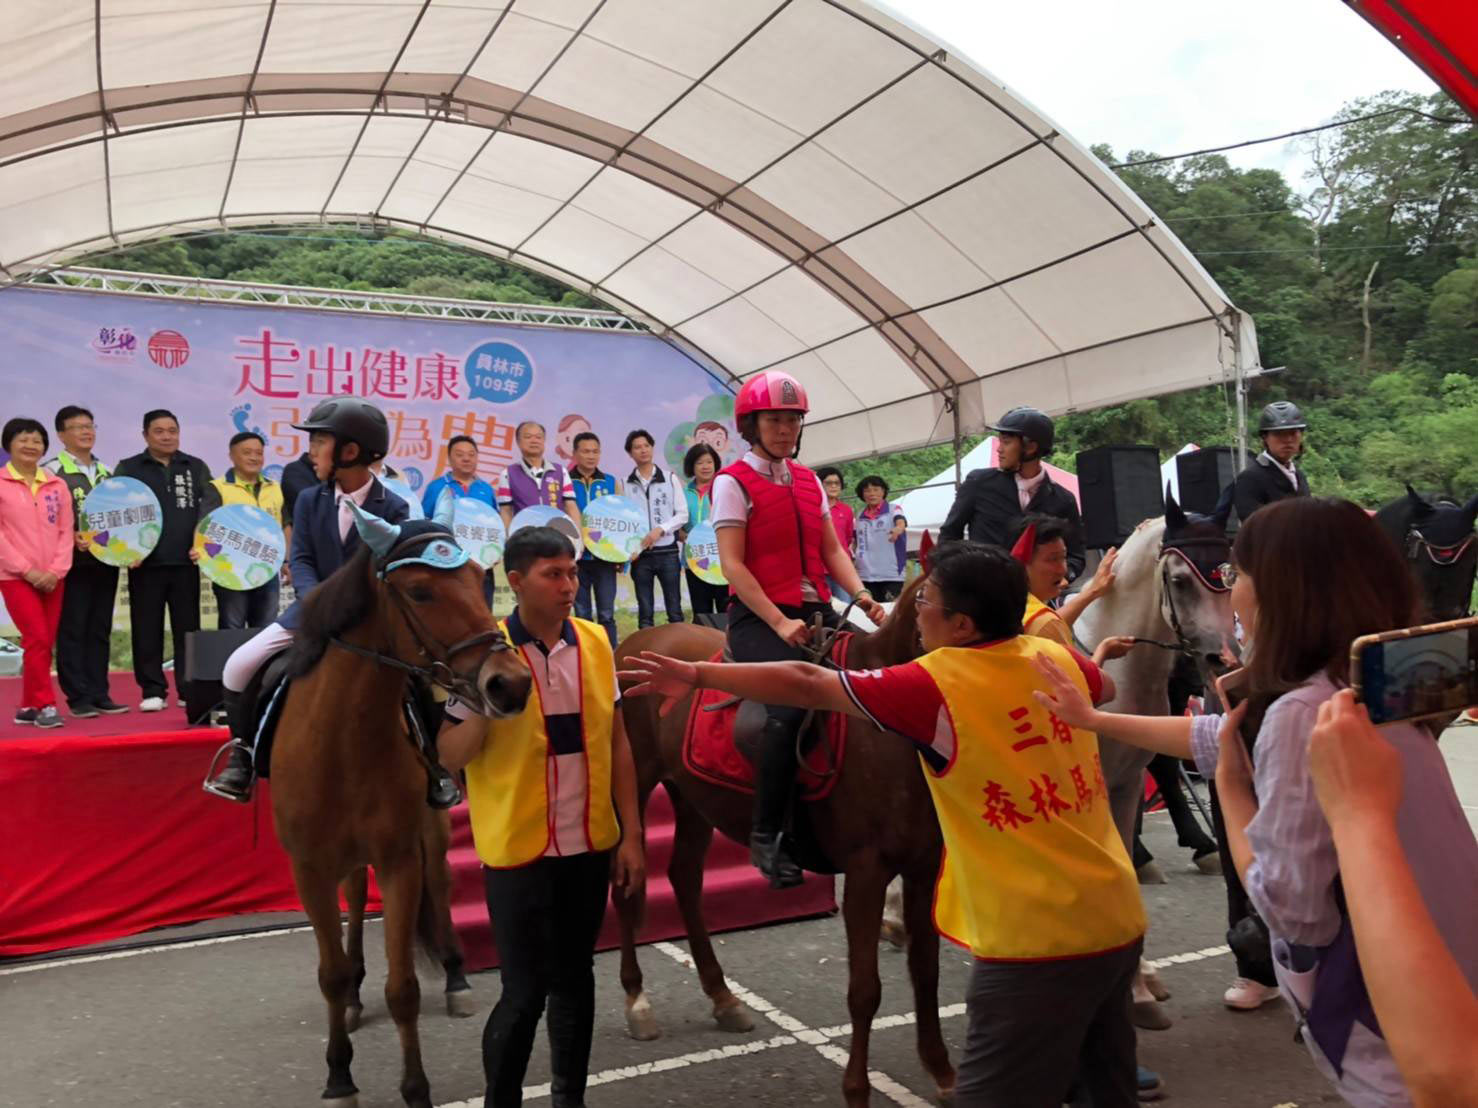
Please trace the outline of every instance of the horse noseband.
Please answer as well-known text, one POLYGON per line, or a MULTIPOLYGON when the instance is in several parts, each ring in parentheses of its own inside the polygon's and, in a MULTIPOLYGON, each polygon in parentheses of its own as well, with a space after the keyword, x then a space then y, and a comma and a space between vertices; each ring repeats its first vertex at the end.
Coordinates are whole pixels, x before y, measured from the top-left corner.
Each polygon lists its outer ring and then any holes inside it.
POLYGON ((1460 544, 1445 547, 1436 545, 1426 539, 1419 530, 1413 528, 1408 532, 1407 555, 1408 560, 1415 560, 1423 549, 1432 562, 1439 566, 1451 566, 1460 559, 1474 542, 1475 535, 1469 534, 1460 544))

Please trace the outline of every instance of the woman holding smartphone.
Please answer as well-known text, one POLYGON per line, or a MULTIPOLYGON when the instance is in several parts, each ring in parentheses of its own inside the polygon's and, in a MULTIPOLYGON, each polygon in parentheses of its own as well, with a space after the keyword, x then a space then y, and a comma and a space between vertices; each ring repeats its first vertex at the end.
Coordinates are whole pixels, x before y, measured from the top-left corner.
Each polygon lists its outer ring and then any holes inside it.
MULTIPOLYGON (((1064 675, 1049 673, 1054 694, 1036 694, 1068 723, 1156 751, 1195 759, 1203 774, 1215 776, 1236 870, 1271 934, 1276 975, 1300 1022, 1311 1055, 1348 1104, 1363 1108, 1413 1104, 1371 1009, 1339 880, 1339 865, 1331 829, 1317 802, 1308 763, 1308 744, 1320 707, 1348 682, 1350 645, 1357 637, 1416 624, 1417 599, 1400 554, 1363 510, 1348 501, 1299 498, 1268 506, 1244 523, 1233 548, 1232 603, 1245 635, 1249 699, 1226 716, 1185 718, 1128 716, 1094 710, 1064 675), (1250 763, 1238 729, 1245 724, 1257 732, 1250 763)), ((1404 785, 1398 820, 1400 839, 1429 912, 1470 985, 1478 985, 1478 847, 1431 732, 1410 722, 1388 726, 1384 735, 1400 756, 1404 785)))

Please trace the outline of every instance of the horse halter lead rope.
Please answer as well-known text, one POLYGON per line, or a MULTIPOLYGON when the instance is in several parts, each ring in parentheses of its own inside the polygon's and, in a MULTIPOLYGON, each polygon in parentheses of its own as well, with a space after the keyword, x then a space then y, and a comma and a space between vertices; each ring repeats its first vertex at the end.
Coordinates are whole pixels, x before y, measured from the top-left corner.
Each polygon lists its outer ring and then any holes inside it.
POLYGON ((436 541, 449 541, 451 535, 435 532, 427 532, 404 539, 379 561, 377 573, 410 630, 421 656, 432 660, 428 664, 417 665, 403 661, 387 652, 361 647, 337 637, 330 639, 332 645, 380 664, 421 678, 441 688, 465 703, 473 704, 481 701, 482 695, 472 679, 457 672, 451 665, 451 660, 461 653, 479 646, 487 646, 478 662, 477 669, 492 655, 512 649, 501 631, 496 628, 474 634, 447 646, 427 630, 424 623, 389 578, 390 573, 404 565, 417 563, 417 559, 407 555, 436 541))

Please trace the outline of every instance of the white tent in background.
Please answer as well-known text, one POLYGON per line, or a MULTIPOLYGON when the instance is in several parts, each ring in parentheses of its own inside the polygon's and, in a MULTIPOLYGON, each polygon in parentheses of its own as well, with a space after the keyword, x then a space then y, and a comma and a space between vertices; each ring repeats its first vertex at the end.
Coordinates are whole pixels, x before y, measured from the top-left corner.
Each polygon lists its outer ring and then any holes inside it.
POLYGON ((709 367, 730 389, 770 366, 795 374, 809 390, 808 458, 837 460, 907 449, 983 430, 989 417, 1022 402, 1059 414, 1230 380, 1257 367, 1255 329, 1161 220, 1082 144, 975 63, 897 15, 864 0, 729 0, 719 3, 590 0, 309 2, 305 0, 9 1, 0 63, 0 289, 91 252, 181 233, 300 224, 407 229, 548 274, 628 314, 709 367))
MULTIPOLYGON (((909 549, 915 552, 925 530, 931 531, 936 537, 955 499, 955 467, 952 465, 933 477, 930 481, 894 501, 902 508, 909 525, 909 549)), ((995 467, 997 459, 997 438, 991 435, 961 459, 960 476, 967 476, 972 470, 995 467)), ((1079 497, 1078 480, 1074 474, 1050 464, 1043 464, 1051 480, 1070 491, 1075 498, 1079 497)))
POLYGON ((1193 443, 1184 446, 1162 464, 1161 469, 1162 476, 1161 480, 1162 494, 1167 485, 1179 502, 1180 494, 1178 479, 1178 469, 1176 460, 1179 455, 1195 452, 1201 448, 1193 443))

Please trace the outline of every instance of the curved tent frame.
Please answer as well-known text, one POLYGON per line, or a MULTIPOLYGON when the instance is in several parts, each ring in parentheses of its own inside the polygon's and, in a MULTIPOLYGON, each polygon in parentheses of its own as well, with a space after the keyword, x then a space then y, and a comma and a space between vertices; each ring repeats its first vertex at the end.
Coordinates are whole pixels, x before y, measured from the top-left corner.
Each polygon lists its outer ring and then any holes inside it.
POLYGON ((1021 402, 1057 413, 1238 378, 1257 362, 1253 327, 1165 226, 1091 154, 988 75, 897 17, 859 0, 238 0, 229 6, 202 0, 17 0, 0 63, 0 277, 13 282, 91 251, 191 230, 301 223, 401 227, 498 256, 586 291, 700 355, 733 384, 768 367, 795 373, 813 397, 807 453, 838 459, 911 447, 983 428, 988 416, 1021 402))

